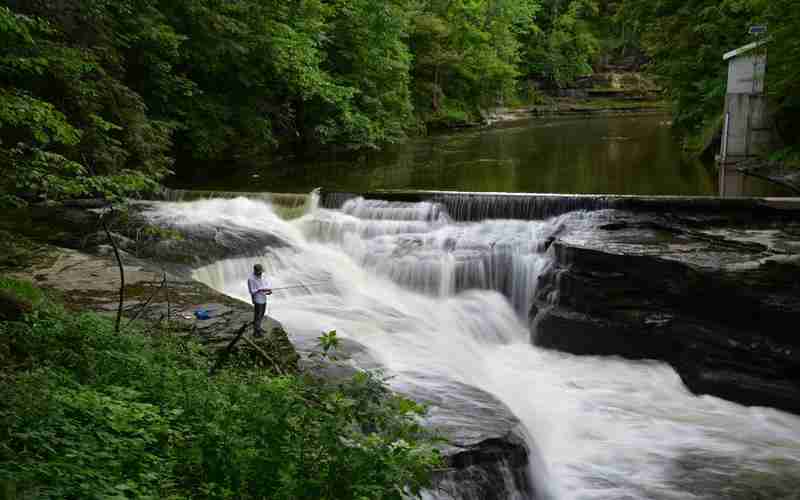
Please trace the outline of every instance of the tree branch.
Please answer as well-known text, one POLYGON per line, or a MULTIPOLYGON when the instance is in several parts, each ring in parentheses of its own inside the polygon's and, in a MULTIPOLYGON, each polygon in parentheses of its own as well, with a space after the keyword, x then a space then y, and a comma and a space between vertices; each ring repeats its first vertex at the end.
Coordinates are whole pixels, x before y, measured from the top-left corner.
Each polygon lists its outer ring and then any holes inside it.
POLYGON ((232 350, 239 341, 243 336, 246 329, 252 324, 246 321, 238 331, 236 335, 229 344, 226 348, 220 355, 217 360, 215 364, 209 371, 209 376, 213 376, 219 369, 225 361, 229 355, 232 350))
POLYGON ((248 338, 244 336, 244 340, 252 347, 268 362, 273 366, 276 372, 280 375, 284 375, 286 374, 282 369, 278 363, 254 342, 248 338))
POLYGON ((125 324, 124 328, 128 328, 144 311, 150 304, 154 298, 158 295, 161 290, 165 288, 167 280, 166 273, 165 273, 161 282, 158 288, 151 295, 146 301, 137 311, 133 317, 125 324))
POLYGON ((119 271, 120 277, 119 300, 115 325, 115 333, 120 333, 120 324, 124 301, 124 292, 125 282, 124 269, 118 247, 109 230, 105 219, 105 215, 101 215, 100 220, 105 233, 113 249, 119 271))

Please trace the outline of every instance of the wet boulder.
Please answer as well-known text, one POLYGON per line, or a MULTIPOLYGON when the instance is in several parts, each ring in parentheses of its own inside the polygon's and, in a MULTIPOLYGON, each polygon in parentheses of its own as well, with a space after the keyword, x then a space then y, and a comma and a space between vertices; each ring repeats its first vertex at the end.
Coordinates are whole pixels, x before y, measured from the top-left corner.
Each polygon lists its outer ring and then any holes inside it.
MULTIPOLYGON (((445 500, 459 500, 468 499, 491 500, 521 499, 544 500, 549 499, 543 477, 534 477, 533 473, 545 471, 537 449, 532 448, 533 439, 527 438, 521 423, 506 405, 487 392, 475 387, 442 377, 431 378, 419 373, 409 373, 394 382, 391 388, 398 393, 424 405, 428 410, 423 424, 442 439, 438 446, 447 466, 435 474, 433 489, 423 497, 445 500)), ((350 378, 360 369, 379 369, 380 365, 365 346, 351 339, 340 339, 335 362, 324 358, 308 358, 307 354, 317 350, 314 336, 294 331, 293 341, 298 351, 303 354, 301 364, 306 371, 333 383, 350 378)))
POLYGON ((696 221, 690 226, 659 216, 614 214, 602 226, 560 237, 551 248, 553 263, 540 277, 532 324, 535 344, 580 355, 617 355, 632 359, 656 359, 671 363, 693 393, 714 395, 746 405, 765 406, 800 413, 800 275, 800 232, 794 223, 751 225, 744 227, 704 227, 696 221))
POLYGON ((238 226, 234 223, 217 226, 180 223, 173 221, 152 218, 152 204, 143 202, 132 205, 123 220, 118 220, 114 227, 115 231, 127 237, 121 240, 125 250, 139 257, 153 261, 191 268, 195 268, 222 260, 231 258, 263 255, 267 249, 285 247, 288 243, 268 231, 255 231, 250 227, 238 226))
POLYGON ((436 389, 428 388, 424 375, 415 376, 416 383, 400 383, 396 390, 408 397, 426 405, 429 409, 425 424, 445 439, 440 448, 448 467, 437 473, 434 490, 436 498, 457 499, 505 500, 510 498, 529 499, 545 499, 549 498, 543 479, 544 466, 537 449, 533 448, 532 439, 527 438, 523 426, 507 406, 490 394, 478 388, 455 381, 438 377, 430 381, 436 389), (542 475, 534 478, 534 472, 542 475))

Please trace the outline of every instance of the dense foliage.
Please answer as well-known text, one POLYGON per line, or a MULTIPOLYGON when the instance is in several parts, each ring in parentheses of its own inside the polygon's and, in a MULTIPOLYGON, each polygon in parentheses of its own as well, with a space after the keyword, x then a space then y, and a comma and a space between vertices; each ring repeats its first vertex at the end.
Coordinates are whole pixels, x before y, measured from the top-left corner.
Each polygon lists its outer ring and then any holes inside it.
MULTIPOLYGON (((60 12, 61 17, 46 21, 45 17, 20 15, 4 7, 0 8, 0 152, 3 173, 0 182, 8 194, 34 192, 53 198, 79 195, 87 193, 122 194, 147 188, 169 171, 172 160, 169 156, 171 124, 147 116, 147 108, 140 95, 120 81, 126 70, 122 54, 126 46, 145 38, 149 27, 140 25, 125 12, 115 12, 114 1, 103 10, 77 9, 60 12), (130 24, 126 33, 119 23, 130 24)), ((24 2, 30 9, 43 10, 51 2, 24 2)))
POLYGON ((502 104, 514 95, 516 78, 520 75, 518 64, 520 59, 521 37, 532 29, 534 16, 538 9, 538 3, 531 0, 500 0, 486 1, 458 0, 452 1, 426 0, 414 18, 411 46, 415 58, 414 73, 415 108, 425 116, 452 121, 466 121, 477 108, 502 104))
POLYGON ((644 51, 675 104, 676 124, 693 132, 720 114, 725 70, 721 54, 748 42, 747 25, 758 22, 770 25, 770 89, 781 112, 782 131, 791 143, 798 109, 798 12, 794 0, 135 0, 126 3, 107 0, 7 0, 0 8, 0 179, 0 197, 10 199, 130 195, 153 188, 172 168, 187 171, 239 167, 263 168, 278 148, 312 151, 320 147, 375 148, 433 126, 473 122, 482 109, 530 98, 534 86, 564 87, 589 74, 599 62, 633 60, 638 67, 644 51))
POLYGON ((599 42, 592 23, 598 14, 598 3, 591 0, 556 0, 545 3, 542 14, 537 18, 538 26, 527 40, 525 56, 526 68, 531 75, 549 79, 559 85, 569 84, 579 77, 591 75, 593 58, 599 49, 599 42))
POLYGON ((230 368, 209 379, 209 353, 191 341, 179 340, 162 329, 129 331, 116 336, 111 320, 95 315, 67 313, 28 284, 0 278, 0 293, 12 292, 33 305, 33 311, 13 321, 0 321, 0 489, 20 498, 212 498, 330 499, 401 499, 425 486, 439 460, 416 421, 421 409, 413 402, 391 395, 379 379, 369 374, 357 375, 353 381, 332 387, 297 376, 273 377, 251 368, 230 368))
POLYGON ((276 148, 377 147, 438 123, 466 122, 476 119, 479 109, 513 101, 523 79, 532 76, 562 83, 587 72, 597 46, 584 20, 597 12, 592 0, 239 0, 135 0, 127 3, 108 0, 8 0, 0 9, 0 160, 3 170, 0 186, 8 199, 130 195, 153 188, 176 164, 185 170, 223 168, 229 165, 261 167, 276 148))
POLYGON ((755 40, 748 32, 748 27, 755 24, 767 24, 769 29, 767 88, 778 111, 779 128, 786 143, 792 145, 800 144, 800 134, 795 124, 800 116, 800 43, 797 34, 800 30, 800 10, 795 0, 625 0, 619 16, 622 22, 635 28, 644 49, 653 60, 652 69, 661 79, 675 105, 676 124, 691 132, 698 132, 705 123, 716 121, 723 111, 727 65, 722 58, 723 54, 755 40))

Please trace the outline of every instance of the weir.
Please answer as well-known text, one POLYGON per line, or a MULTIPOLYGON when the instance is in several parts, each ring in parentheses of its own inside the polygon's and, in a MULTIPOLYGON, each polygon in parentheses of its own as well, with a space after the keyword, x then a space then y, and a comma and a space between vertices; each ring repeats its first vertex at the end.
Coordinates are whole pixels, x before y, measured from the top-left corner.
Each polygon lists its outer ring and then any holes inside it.
MULTIPOLYGON (((685 498, 687 490, 702 499, 733 498, 740 487, 746 492, 752 474, 780 479, 800 469, 800 418, 774 410, 745 407, 713 397, 696 397, 688 391, 673 368, 661 362, 573 356, 532 346, 527 315, 541 274, 553 264, 550 244, 557 235, 585 233, 602 221, 605 213, 586 209, 609 208, 607 197, 532 198, 458 193, 403 193, 393 196, 322 193, 320 207, 312 201, 302 217, 285 221, 268 201, 241 198, 153 204, 145 215, 165 226, 234 228, 281 239, 281 246, 265 246, 259 254, 221 260, 195 270, 195 278, 233 297, 248 300, 244 282, 254 262, 261 262, 274 288, 301 283, 325 284, 275 291, 269 310, 295 338, 313 338, 330 329, 362 346, 372 361, 387 371, 396 390, 412 387, 434 405, 446 395, 472 401, 473 415, 436 414, 440 423, 452 428, 494 427, 483 417, 499 409, 463 388, 474 387, 508 406, 524 428, 516 437, 525 441, 532 458, 522 470, 512 464, 487 471, 479 466, 472 475, 496 482, 490 490, 454 475, 443 479, 447 490, 428 492, 428 499, 485 499, 641 500, 685 498)), ((738 213, 746 207, 777 211, 768 201, 744 200, 728 205, 738 213)), ((720 200, 700 199, 699 205, 712 206, 720 200)))
POLYGON ((253 200, 259 200, 271 204, 283 218, 291 218, 300 216, 311 208, 311 203, 315 203, 317 198, 313 194, 305 193, 289 193, 233 191, 190 190, 176 189, 163 189, 159 198, 166 201, 175 202, 185 202, 215 199, 234 199, 242 197, 253 200))
POLYGON ((357 198, 407 203, 426 202, 439 204, 455 221, 479 221, 487 219, 505 219, 540 220, 579 210, 587 211, 607 209, 695 214, 699 213, 735 216, 739 219, 790 212, 800 214, 800 198, 732 198, 681 196, 593 195, 522 193, 486 193, 443 191, 378 191, 355 194, 320 190, 320 205, 325 208, 334 209, 342 208, 347 201, 357 198))

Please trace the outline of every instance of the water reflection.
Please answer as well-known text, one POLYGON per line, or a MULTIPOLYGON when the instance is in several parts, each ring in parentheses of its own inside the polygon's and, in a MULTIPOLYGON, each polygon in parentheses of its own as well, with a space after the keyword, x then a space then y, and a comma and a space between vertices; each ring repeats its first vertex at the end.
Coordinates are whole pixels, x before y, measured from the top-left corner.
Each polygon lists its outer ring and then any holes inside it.
POLYGON ((541 118, 490 128, 457 132, 410 140, 378 151, 335 153, 309 159, 289 158, 277 160, 261 171, 237 171, 230 169, 188 173, 175 181, 175 187, 228 190, 259 190, 277 192, 307 192, 319 186, 334 190, 359 192, 380 189, 431 189, 494 192, 572 193, 663 195, 716 195, 722 191, 727 196, 767 194, 761 187, 750 194, 747 187, 755 183, 746 181, 740 186, 728 175, 722 188, 714 166, 685 158, 666 115, 639 115, 550 119, 541 118))

